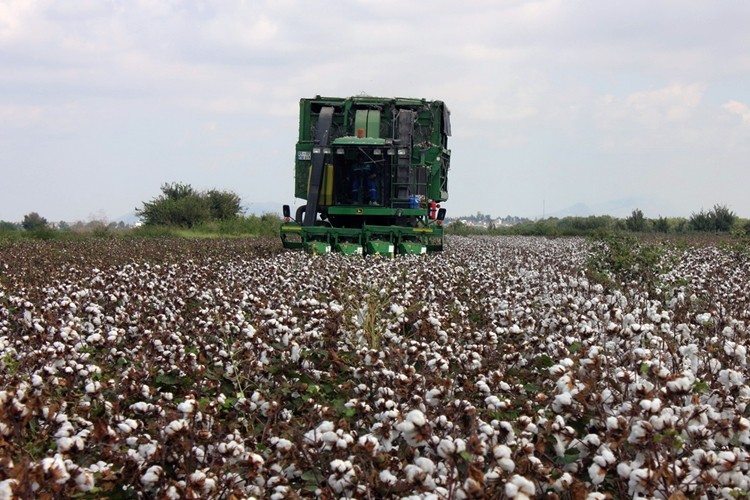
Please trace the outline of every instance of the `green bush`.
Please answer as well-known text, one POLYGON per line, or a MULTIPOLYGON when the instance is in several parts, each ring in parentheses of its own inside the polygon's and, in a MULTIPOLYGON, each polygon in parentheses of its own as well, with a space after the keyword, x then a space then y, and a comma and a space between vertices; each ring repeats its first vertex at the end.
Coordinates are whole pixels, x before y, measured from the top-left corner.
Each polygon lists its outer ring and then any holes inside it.
POLYGON ((660 266, 664 250, 660 245, 642 241, 632 236, 622 233, 598 233, 593 238, 600 243, 598 251, 593 255, 588 264, 589 276, 596 280, 611 285, 618 285, 610 280, 627 283, 632 281, 636 281, 645 285, 649 291, 653 291, 657 288, 660 266))
POLYGON ((666 218, 661 216, 653 221, 653 225, 654 231, 662 233, 669 233, 669 220, 666 218))
POLYGON ((725 206, 716 204, 710 211, 706 212, 702 210, 700 212, 692 214, 688 222, 688 226, 692 231, 707 232, 729 232, 732 228, 737 218, 736 214, 730 210, 725 206))
POLYGON ((31 231, 40 229, 48 227, 48 222, 45 218, 40 216, 37 212, 32 212, 25 215, 22 223, 22 227, 26 230, 31 231))
POLYGON ((238 216, 241 210, 240 199, 235 193, 226 191, 210 190, 206 192, 198 192, 190 185, 178 183, 163 184, 161 188, 162 194, 149 202, 144 202, 142 208, 136 209, 136 213, 143 221, 145 226, 172 226, 182 228, 192 228, 208 222, 229 220, 238 216))
POLYGON ((11 222, 4 221, 0 221, 0 233, 8 233, 17 232, 19 229, 19 225, 11 222))
POLYGON ((625 224, 629 231, 638 232, 645 232, 647 225, 647 221, 644 216, 643 212, 639 209, 635 209, 627 219, 626 217, 625 224))

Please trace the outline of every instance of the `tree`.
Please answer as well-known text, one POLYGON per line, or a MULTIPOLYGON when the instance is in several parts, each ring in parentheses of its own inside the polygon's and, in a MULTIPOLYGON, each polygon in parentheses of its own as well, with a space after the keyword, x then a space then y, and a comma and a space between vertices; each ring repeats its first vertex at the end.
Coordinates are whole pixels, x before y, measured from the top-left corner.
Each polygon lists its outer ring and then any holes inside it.
POLYGON ((214 220, 225 220, 239 215, 241 209, 239 196, 231 192, 212 190, 205 192, 198 192, 191 185, 179 183, 163 184, 161 188, 162 194, 153 200, 143 203, 143 208, 136 209, 136 213, 143 221, 145 225, 156 225, 186 227, 190 228, 203 223, 214 220))
POLYGON ((730 210, 725 206, 716 204, 709 214, 711 219, 712 219, 714 230, 721 232, 727 232, 731 230, 737 218, 736 214, 730 210))
POLYGON ((669 233, 669 222, 667 218, 661 216, 653 221, 654 231, 662 233, 669 233))
POLYGON ((206 192, 206 196, 211 218, 215 220, 227 220, 235 217, 241 212, 241 201, 239 196, 233 192, 225 191, 220 191, 213 189, 206 192))
POLYGON ((688 222, 688 227, 694 231, 707 232, 712 230, 712 226, 710 218, 708 213, 702 210, 697 213, 692 213, 690 218, 688 222))
POLYGON ((40 216, 37 212, 32 212, 25 215, 22 223, 22 227, 26 230, 32 231, 45 228, 48 226, 48 222, 45 218, 40 216))
POLYGON ((6 221, 0 221, 0 232, 5 232, 14 231, 18 229, 18 225, 15 223, 10 222, 6 221))
POLYGON ((643 213, 640 209, 635 209, 631 214, 626 220, 625 222, 627 229, 633 232, 643 232, 646 228, 646 220, 643 213))
POLYGON ((716 204, 711 211, 706 212, 702 210, 698 213, 693 213, 688 223, 690 230, 708 232, 712 231, 721 232, 729 232, 737 219, 737 215, 725 206, 716 204))

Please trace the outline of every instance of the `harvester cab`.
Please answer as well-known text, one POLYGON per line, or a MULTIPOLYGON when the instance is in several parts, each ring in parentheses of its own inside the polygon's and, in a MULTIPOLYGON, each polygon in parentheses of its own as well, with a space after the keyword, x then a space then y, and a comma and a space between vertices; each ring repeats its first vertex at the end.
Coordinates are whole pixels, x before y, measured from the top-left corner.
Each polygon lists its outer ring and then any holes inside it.
POLYGON ((444 209, 439 205, 448 198, 447 186, 450 152, 447 148, 447 138, 450 134, 450 114, 443 102, 414 99, 362 97, 318 98, 300 100, 300 126, 295 165, 295 196, 306 200, 291 217, 291 208, 285 205, 281 236, 284 247, 318 253, 334 251, 349 254, 423 253, 442 250, 444 209))

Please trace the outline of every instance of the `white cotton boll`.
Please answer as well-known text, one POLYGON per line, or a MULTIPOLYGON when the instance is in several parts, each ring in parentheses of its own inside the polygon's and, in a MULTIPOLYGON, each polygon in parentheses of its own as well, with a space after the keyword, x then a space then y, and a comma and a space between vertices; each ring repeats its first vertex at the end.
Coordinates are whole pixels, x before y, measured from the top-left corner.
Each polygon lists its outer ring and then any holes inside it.
POLYGON ((557 377, 561 376, 569 370, 563 365, 561 364, 556 364, 554 365, 548 369, 550 374, 553 376, 557 376, 557 377))
POLYGON ((95 344, 99 343, 103 340, 102 336, 98 333, 96 333, 89 335, 86 339, 87 343, 95 344))
POLYGON ((419 410, 414 410, 410 411, 407 415, 405 419, 411 422, 416 426, 420 427, 426 425, 426 419, 424 413, 419 410))
POLYGON ((552 409, 555 413, 562 411, 566 407, 572 404, 572 395, 567 392, 560 394, 556 395, 554 400, 552 404, 552 409))
POLYGON ((166 427, 165 427, 163 431, 165 435, 170 436, 174 435, 187 428, 189 424, 187 420, 184 419, 172 420, 166 427))
POLYGON ((196 401, 192 399, 187 399, 179 404, 176 409, 186 415, 192 414, 195 410, 196 401))
MULTIPOLYGON (((94 488, 95 484, 95 480, 94 475, 92 471, 88 469, 83 469, 75 478, 76 485, 79 491, 86 492, 90 491, 94 488)), ((0 498, 2 498, 1 494, 0 498)))
POLYGON ((432 406, 436 406, 441 403, 440 398, 442 394, 442 389, 433 388, 428 391, 425 395, 425 399, 428 405, 432 406))
POLYGON ((498 466, 506 472, 510 473, 514 471, 515 467, 515 463, 512 459, 508 457, 504 457, 497 460, 497 462, 498 466))
POLYGON ((599 448, 601 444, 601 440, 598 434, 588 434, 582 438, 581 441, 587 448, 591 449, 595 448, 599 448))
POLYGON ((421 481, 426 475, 424 471, 419 467, 413 464, 408 464, 404 469, 407 481, 413 483, 417 481, 421 481))
POLYGON ((337 314, 343 311, 344 307, 340 304, 336 302, 330 302, 329 304, 329 308, 333 313, 337 314))
POLYGON ((518 486, 513 483, 508 482, 510 483, 506 483, 505 488, 505 493, 507 497, 511 498, 515 498, 519 495, 519 490, 518 486))
POLYGON ((286 439, 282 438, 278 438, 275 443, 275 446, 277 450, 283 452, 290 451, 293 447, 293 443, 290 441, 286 439))
POLYGON ((645 411, 648 411, 652 413, 658 413, 662 406, 662 401, 658 398, 650 400, 641 400, 640 403, 641 408, 645 411))
POLYGON ((456 448, 455 444, 452 439, 442 438, 437 447, 437 452, 439 456, 443 458, 447 458, 451 456, 456 453, 456 448))
POLYGON ((692 383, 690 379, 686 375, 667 382, 666 387, 669 392, 678 393, 686 393, 690 391, 692 383))
POLYGON ((616 418, 618 417, 610 416, 606 418, 606 426, 608 430, 614 430, 619 428, 620 424, 618 419, 616 418))
POLYGON ((299 345, 295 342, 293 342, 290 356, 290 360, 294 363, 298 362, 300 358, 300 349, 299 345))
POLYGON ((393 303, 390 309, 393 314, 397 317, 399 317, 403 315, 405 311, 404 307, 396 303, 393 303))
POLYGON ((618 475, 622 478, 627 478, 631 476, 632 471, 632 467, 627 463, 624 463, 624 462, 617 465, 617 469, 618 475))
POLYGON ((429 475, 434 474, 435 469, 435 465, 433 461, 428 458, 424 457, 418 457, 414 459, 414 463, 429 475))
MULTIPOLYGON (((515 485, 517 489, 517 495, 520 494, 530 497, 535 495, 536 491, 534 483, 523 476, 517 474, 512 477, 509 483, 515 485)), ((507 492, 507 486, 506 488, 506 494, 507 492)))
POLYGON ((701 325, 705 324, 711 320, 711 313, 704 313, 700 314, 697 314, 695 317, 697 323, 701 325))
POLYGON ((55 432, 55 437, 64 437, 62 436, 68 437, 72 435, 75 430, 72 424, 67 420, 67 416, 63 414, 58 414, 55 421, 62 424, 56 433, 55 432), (59 417, 65 417, 63 419, 59 417))
POLYGON ((63 436, 56 439, 57 450, 61 452, 67 452, 72 448, 74 443, 74 439, 66 436, 63 436))
POLYGON ((397 430, 401 431, 402 433, 409 434, 413 433, 415 429, 415 425, 410 421, 405 421, 401 422, 395 426, 397 430))
POLYGON ((117 424, 118 429, 123 433, 128 434, 132 432, 138 428, 138 422, 132 419, 127 419, 117 424))
POLYGON ((726 388, 732 388, 744 384, 745 377, 739 372, 729 369, 724 369, 719 372, 719 382, 723 384, 726 388))
POLYGON ((60 484, 64 484, 70 479, 70 475, 67 469, 64 461, 61 455, 59 453, 54 455, 54 457, 47 457, 42 459, 41 463, 44 473, 55 477, 55 483, 60 484))
POLYGON ((338 440, 338 436, 335 432, 331 431, 327 431, 323 433, 322 433, 320 437, 320 440, 326 443, 334 443, 338 440))
POLYGON ((141 477, 140 481, 147 489, 151 487, 158 482, 163 471, 162 467, 157 465, 153 465, 147 469, 146 473, 141 477))
POLYGON ((639 421, 632 425, 630 434, 628 438, 628 442, 633 443, 641 443, 648 434, 652 429, 652 425, 645 421, 639 421))
POLYGON ((321 433, 329 431, 334 431, 335 427, 334 423, 330 421, 323 421, 316 429, 317 433, 321 433))
POLYGON ((738 463, 738 459, 736 455, 731 451, 722 451, 717 454, 717 462, 719 467, 724 471, 731 471, 738 463))
POLYGON ((482 380, 478 380, 476 384, 477 389, 482 393, 486 394, 490 394, 491 390, 488 384, 482 380))
POLYGON ((388 469, 383 469, 379 474, 379 480, 384 483, 390 486, 397 484, 398 478, 388 469))
POLYGON ((735 348, 734 355, 741 363, 744 366, 746 363, 747 351, 745 346, 743 345, 737 345, 735 348))
POLYGON ((597 485, 602 483, 606 476, 606 470, 597 463, 592 463, 588 470, 591 481, 593 485, 597 485))
POLYGON ((512 451, 509 446, 504 445, 496 445, 493 449, 493 454, 496 459, 508 458, 512 456, 512 451))
POLYGON ((553 483, 553 487, 556 491, 560 492, 564 492, 568 491, 573 482, 573 477, 569 472, 565 472, 553 483))
POLYGON ((602 445, 598 450, 598 455, 593 459, 603 467, 609 466, 615 463, 617 460, 614 454, 611 449, 606 445, 602 445))
POLYGON ((130 406, 130 409, 136 412, 141 413, 147 413, 152 410, 153 410, 154 406, 150 404, 145 402, 136 402, 130 406))
POLYGON ((98 381, 91 381, 85 385, 85 390, 87 393, 92 394, 97 393, 101 388, 102 387, 100 382, 98 381))

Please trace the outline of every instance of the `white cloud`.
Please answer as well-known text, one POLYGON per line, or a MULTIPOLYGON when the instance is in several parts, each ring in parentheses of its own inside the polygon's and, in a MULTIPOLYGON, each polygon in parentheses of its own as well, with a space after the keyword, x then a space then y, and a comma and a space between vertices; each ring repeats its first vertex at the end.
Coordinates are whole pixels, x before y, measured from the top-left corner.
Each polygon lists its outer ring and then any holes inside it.
POLYGON ((655 89, 635 91, 623 97, 619 97, 609 94, 599 97, 595 103, 596 123, 601 130, 619 132, 622 128, 640 130, 643 142, 649 142, 655 138, 648 131, 660 131, 663 135, 671 127, 677 130, 689 122, 699 106, 706 88, 705 84, 700 83, 686 84, 675 83, 664 87, 655 89))
POLYGON ((744 123, 750 123, 750 106, 735 100, 730 100, 721 107, 733 114, 737 115, 741 118, 744 123))

